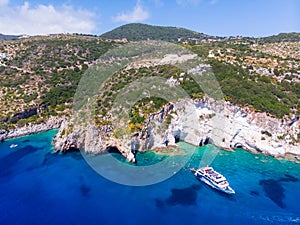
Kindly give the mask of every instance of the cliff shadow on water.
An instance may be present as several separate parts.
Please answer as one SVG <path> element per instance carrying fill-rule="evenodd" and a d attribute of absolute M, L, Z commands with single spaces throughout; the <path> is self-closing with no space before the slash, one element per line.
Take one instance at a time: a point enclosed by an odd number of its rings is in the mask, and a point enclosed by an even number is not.
<path fill-rule="evenodd" d="M 270 199 L 277 205 L 282 208 L 285 208 L 286 206 L 284 202 L 286 196 L 285 195 L 284 183 L 291 182 L 299 182 L 299 179 L 295 177 L 288 174 L 285 174 L 285 177 L 278 179 L 270 179 L 260 180 L 259 183 L 262 187 L 266 196 Z"/>

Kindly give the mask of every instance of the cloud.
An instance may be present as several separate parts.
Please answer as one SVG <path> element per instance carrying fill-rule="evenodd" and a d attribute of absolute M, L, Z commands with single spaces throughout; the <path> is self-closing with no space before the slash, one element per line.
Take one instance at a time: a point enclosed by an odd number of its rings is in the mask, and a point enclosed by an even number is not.
<path fill-rule="evenodd" d="M 8 5 L 9 1 L 10 0 L 0 0 L 0 6 L 4 6 Z"/>
<path fill-rule="evenodd" d="M 139 1 L 138 1 L 135 7 L 134 7 L 133 11 L 129 12 L 121 13 L 116 16 L 112 18 L 114 22 L 126 22 L 130 23 L 135 22 L 140 22 L 145 20 L 149 18 L 150 16 L 150 15 L 142 6 Z"/>
<path fill-rule="evenodd" d="M 161 0 L 152 0 L 153 4 L 154 2 L 155 7 L 159 8 L 164 6 L 164 2 Z"/>
<path fill-rule="evenodd" d="M 191 5 L 197 5 L 202 1 L 200 0 L 176 0 L 176 2 L 177 4 L 182 6 Z"/>
<path fill-rule="evenodd" d="M 65 33 L 90 33 L 94 30 L 96 25 L 93 20 L 95 15 L 89 11 L 80 9 L 76 10 L 71 6 L 63 5 L 59 7 L 55 7 L 52 5 L 43 5 L 41 4 L 35 7 L 31 7 L 27 1 L 22 5 L 14 7 L 8 5 L 8 0 L 0 0 L 0 4 L 5 2 L 0 9 L 0 33 L 11 34 L 22 34 L 35 35 L 42 34 Z"/>

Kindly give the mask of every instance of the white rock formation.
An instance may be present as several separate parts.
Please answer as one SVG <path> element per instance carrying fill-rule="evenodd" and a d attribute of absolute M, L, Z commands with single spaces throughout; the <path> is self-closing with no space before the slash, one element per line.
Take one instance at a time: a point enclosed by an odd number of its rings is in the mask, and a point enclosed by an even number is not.
<path fill-rule="evenodd" d="M 184 101 L 175 104 L 175 109 L 176 113 L 168 130 L 168 132 L 180 138 L 180 140 L 190 143 L 196 146 L 206 141 L 210 141 L 217 146 L 227 149 L 231 149 L 239 147 L 255 152 L 259 152 L 277 157 L 285 157 L 288 153 L 300 157 L 300 144 L 298 135 L 300 134 L 300 122 L 297 118 L 292 122 L 275 118 L 264 113 L 255 112 L 247 108 L 243 109 L 228 102 L 219 103 L 212 100 L 200 101 L 202 102 Z M 223 105 L 223 110 L 219 111 L 218 103 Z"/>
<path fill-rule="evenodd" d="M 53 142 L 55 151 L 67 151 L 73 149 L 77 149 L 85 151 L 87 153 L 96 154 L 107 153 L 109 148 L 109 147 L 113 147 L 117 148 L 124 157 L 130 162 L 135 162 L 135 157 L 130 148 L 127 148 L 125 143 L 118 139 L 113 138 L 109 138 L 103 139 L 103 135 L 99 134 L 99 129 L 94 125 L 90 124 L 84 127 L 82 126 L 73 127 L 70 131 L 70 124 L 72 124 L 69 120 L 65 120 L 62 124 L 60 130 L 54 138 Z"/>
<path fill-rule="evenodd" d="M 247 108 L 241 108 L 228 102 L 219 102 L 209 99 L 199 101 L 183 100 L 174 104 L 169 104 L 165 105 L 163 110 L 155 114 L 152 114 L 143 132 L 136 133 L 130 140 L 122 140 L 110 137 L 105 139 L 106 130 L 101 133 L 95 126 L 88 126 L 83 130 L 77 129 L 77 131 L 61 138 L 61 133 L 63 129 L 67 129 L 68 125 L 64 122 L 58 134 L 54 140 L 55 149 L 60 151 L 72 148 L 84 148 L 86 152 L 93 153 L 105 153 L 109 147 L 116 147 L 127 160 L 133 162 L 135 161 L 134 155 L 131 150 L 133 145 L 135 151 L 143 151 L 165 147 L 168 145 L 176 145 L 176 141 L 183 141 L 197 146 L 212 143 L 217 146 L 226 149 L 242 148 L 254 152 L 258 152 L 276 157 L 286 157 L 290 155 L 299 160 L 300 158 L 300 143 L 298 138 L 300 122 L 296 117 L 293 121 L 282 120 L 275 118 L 264 113 L 255 112 Z M 172 115 L 172 119 L 170 124 L 166 124 L 166 119 L 168 115 Z"/>
<path fill-rule="evenodd" d="M 65 118 L 51 117 L 45 123 L 37 124 L 29 124 L 19 128 L 13 129 L 8 131 L 2 130 L 4 131 L 0 131 L 0 141 L 2 140 L 14 138 L 22 136 L 24 136 L 41 132 L 44 132 L 53 129 L 58 129 L 64 119 Z"/>

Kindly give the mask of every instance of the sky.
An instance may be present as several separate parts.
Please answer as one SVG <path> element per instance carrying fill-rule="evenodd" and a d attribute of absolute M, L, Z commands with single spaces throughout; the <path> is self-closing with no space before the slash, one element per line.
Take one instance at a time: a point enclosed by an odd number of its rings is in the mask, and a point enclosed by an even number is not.
<path fill-rule="evenodd" d="M 22 0 L 0 0 L 0 33 L 5 34 L 22 34 L 35 35 L 59 33 L 79 33 L 100 35 L 117 27 L 129 23 L 144 23 L 152 25 L 182 27 L 195 31 L 216 36 L 235 36 L 240 35 L 254 37 L 260 37 L 274 35 L 283 32 L 300 32 L 300 0 L 125 0 Z"/>

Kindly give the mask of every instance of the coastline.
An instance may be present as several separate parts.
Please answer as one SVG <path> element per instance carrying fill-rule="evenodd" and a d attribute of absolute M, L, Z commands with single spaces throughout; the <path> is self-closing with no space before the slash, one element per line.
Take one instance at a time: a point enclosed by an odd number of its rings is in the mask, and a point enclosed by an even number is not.
<path fill-rule="evenodd" d="M 204 143 L 207 141 L 215 146 L 224 150 L 231 151 L 240 148 L 253 153 L 271 156 L 277 159 L 286 159 L 300 164 L 300 159 L 299 142 L 292 143 L 287 138 L 298 133 L 300 121 L 296 121 L 291 126 L 289 121 L 284 121 L 280 119 L 272 117 L 264 113 L 256 112 L 246 107 L 242 108 L 227 102 L 224 105 L 226 122 L 225 120 L 226 129 L 222 132 L 221 136 L 216 136 L 208 131 L 215 129 L 216 123 L 212 122 L 216 102 L 207 99 L 200 101 L 193 101 L 189 102 L 185 101 L 176 103 L 174 109 L 179 115 L 174 116 L 167 132 L 168 136 L 169 145 L 177 146 L 175 143 L 175 137 L 180 137 L 180 141 L 185 142 L 194 146 L 202 146 L 198 143 Z M 4 141 L 10 139 L 37 133 L 43 132 L 54 129 L 58 129 L 58 133 L 53 140 L 55 145 L 55 141 L 64 144 L 68 142 L 68 136 L 64 137 L 61 136 L 62 131 L 68 127 L 68 118 L 64 117 L 51 117 L 46 123 L 38 124 L 33 124 L 0 133 L 0 140 Z M 183 129 L 182 127 L 184 115 L 180 113 L 184 105 L 185 110 L 195 111 L 195 113 L 199 118 L 199 125 L 191 124 Z M 148 150 L 158 153 L 165 147 L 161 144 L 162 137 L 154 133 L 154 141 L 157 143 Z M 76 149 L 78 142 L 77 138 L 82 138 L 75 133 L 71 133 L 72 141 Z M 283 139 L 277 137 L 284 132 L 290 135 Z M 127 158 L 130 149 L 125 149 L 121 153 Z M 90 142 L 87 144 L 91 147 L 97 147 L 97 143 Z M 96 148 L 94 152 L 100 153 L 106 153 L 103 149 L 98 152 Z M 69 149 L 57 149 L 56 147 L 55 151 L 66 151 Z M 114 140 L 111 140 L 110 146 L 114 144 Z M 85 138 L 89 138 L 89 133 L 88 131 Z M 265 135 L 271 132 L 272 136 Z M 156 117 L 162 117 L 159 113 Z M 168 114 L 164 114 L 165 119 Z"/>
<path fill-rule="evenodd" d="M 277 159 L 285 159 L 300 162 L 300 144 L 299 140 L 300 128 L 300 121 L 298 117 L 290 118 L 287 117 L 283 119 L 276 118 L 263 112 L 258 112 L 248 107 L 241 107 L 226 101 L 222 102 L 220 108 L 220 102 L 209 99 L 205 99 L 199 101 L 183 102 L 186 111 L 195 111 L 196 116 L 200 118 L 198 125 L 192 124 L 184 130 L 181 128 L 181 124 L 184 119 L 180 118 L 185 115 L 180 113 L 175 117 L 169 132 L 178 133 L 179 130 L 184 131 L 183 136 L 187 135 L 184 141 L 195 146 L 199 146 L 199 137 L 201 137 L 200 143 L 210 143 L 224 150 L 233 150 L 239 148 L 257 154 L 257 153 L 273 157 Z"/>
<path fill-rule="evenodd" d="M 0 131 L 0 142 L 11 139 L 21 137 L 39 133 L 44 132 L 55 129 L 59 129 L 63 120 L 65 119 L 64 117 L 58 118 L 60 117 L 52 117 L 48 119 L 46 123 L 36 124 L 30 124 L 26 125 L 23 127 L 13 129 L 8 131 L 7 130 L 3 131 L 5 130 Z"/>
<path fill-rule="evenodd" d="M 224 148 L 220 146 L 214 145 L 216 147 L 223 151 L 234 152 L 239 149 L 245 151 L 249 152 L 253 154 L 258 155 L 269 156 L 277 160 L 285 160 L 298 164 L 300 164 L 300 157 L 296 155 L 290 154 L 285 155 L 285 157 L 279 156 L 275 156 L 271 154 L 264 152 L 265 153 L 251 150 L 253 149 L 239 148 L 234 148 L 236 149 L 228 148 Z M 159 156 L 169 156 L 180 155 L 184 155 L 186 154 L 180 146 L 176 145 L 175 146 L 171 146 L 163 148 L 144 151 L 144 153 L 147 152 L 151 152 Z M 37 124 L 33 125 L 30 125 L 36 127 L 35 132 L 29 132 L 22 134 L 18 131 L 15 136 L 11 135 L 10 137 L 5 139 L 4 141 L 28 136 L 45 132 L 52 130 L 59 130 L 60 127 L 54 126 L 52 128 L 44 126 L 43 125 L 43 129 L 37 129 L 42 126 L 40 125 L 42 124 Z M 182 142 L 182 143 L 193 146 L 197 148 L 202 148 L 206 146 L 198 146 L 188 142 Z M 171 152 L 172 149 L 177 149 L 175 152 Z M 107 154 L 105 153 L 100 153 L 103 154 Z M 21 127 L 24 128 L 26 127 Z"/>

